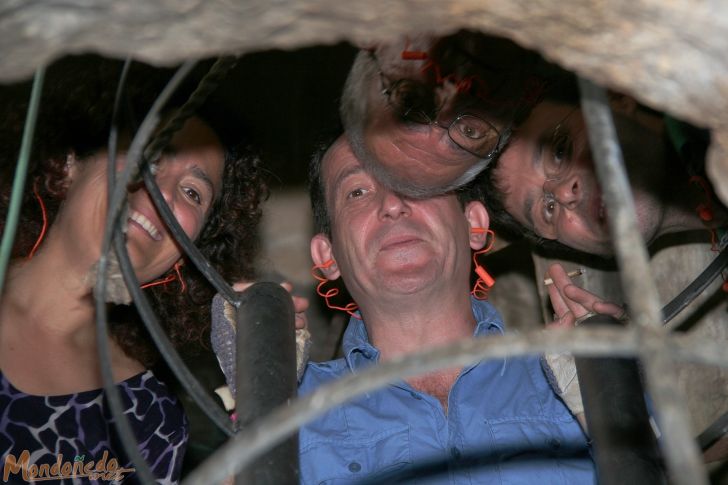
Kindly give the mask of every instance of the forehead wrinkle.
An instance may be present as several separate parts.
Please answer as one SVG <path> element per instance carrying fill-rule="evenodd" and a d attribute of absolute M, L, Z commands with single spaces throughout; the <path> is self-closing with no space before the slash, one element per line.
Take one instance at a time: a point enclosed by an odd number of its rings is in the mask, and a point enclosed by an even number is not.
<path fill-rule="evenodd" d="M 331 189 L 331 194 L 336 194 L 343 183 L 345 179 L 353 175 L 364 172 L 364 168 L 359 165 L 354 165 L 356 166 L 351 166 L 344 170 L 338 173 L 332 184 Z"/>

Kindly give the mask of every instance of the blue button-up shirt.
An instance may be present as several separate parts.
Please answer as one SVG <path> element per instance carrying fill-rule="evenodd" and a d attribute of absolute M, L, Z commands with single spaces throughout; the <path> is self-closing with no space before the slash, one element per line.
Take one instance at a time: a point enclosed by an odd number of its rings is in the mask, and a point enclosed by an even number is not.
<path fill-rule="evenodd" d="M 450 390 L 447 416 L 436 398 L 417 391 L 405 382 L 400 382 L 362 396 L 330 411 L 302 428 L 299 435 L 302 484 L 384 483 L 402 481 L 411 483 L 494 484 L 538 484 L 595 483 L 595 471 L 585 436 L 573 416 L 551 389 L 543 373 L 538 356 L 484 361 L 463 369 Z M 380 352 L 370 344 L 363 320 L 351 318 L 343 342 L 344 358 L 322 363 L 309 363 L 300 386 L 299 394 L 309 393 L 321 385 L 377 362 Z M 472 307 L 477 323 L 475 336 L 482 337 L 503 332 L 502 320 L 493 306 L 486 302 L 472 300 Z"/>

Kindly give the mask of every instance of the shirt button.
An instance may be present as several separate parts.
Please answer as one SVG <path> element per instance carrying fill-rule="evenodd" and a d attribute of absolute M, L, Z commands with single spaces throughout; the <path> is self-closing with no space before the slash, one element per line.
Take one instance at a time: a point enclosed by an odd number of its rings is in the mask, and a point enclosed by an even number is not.
<path fill-rule="evenodd" d="M 355 473 L 360 471 L 361 469 L 361 465 L 357 462 L 351 462 L 350 464 L 349 462 L 348 468 L 350 471 Z"/>
<path fill-rule="evenodd" d="M 561 446 L 561 444 L 559 440 L 555 438 L 551 438 L 549 441 L 549 445 L 555 450 L 558 450 Z"/>
<path fill-rule="evenodd" d="M 456 460 L 460 459 L 461 458 L 461 454 L 460 450 L 456 447 L 452 447 L 451 450 L 451 456 Z"/>
<path fill-rule="evenodd" d="M 415 392 L 411 391 L 410 390 L 411 397 L 412 397 L 417 400 L 421 400 L 423 398 L 420 395 Z"/>

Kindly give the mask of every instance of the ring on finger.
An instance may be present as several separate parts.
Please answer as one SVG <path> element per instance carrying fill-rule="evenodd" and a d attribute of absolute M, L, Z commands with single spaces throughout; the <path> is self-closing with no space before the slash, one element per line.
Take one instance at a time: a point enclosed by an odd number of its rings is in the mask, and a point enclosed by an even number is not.
<path fill-rule="evenodd" d="M 576 326 L 583 322 L 585 320 L 593 316 L 598 315 L 594 312 L 591 312 L 591 311 L 581 316 L 576 318 L 574 324 Z"/>

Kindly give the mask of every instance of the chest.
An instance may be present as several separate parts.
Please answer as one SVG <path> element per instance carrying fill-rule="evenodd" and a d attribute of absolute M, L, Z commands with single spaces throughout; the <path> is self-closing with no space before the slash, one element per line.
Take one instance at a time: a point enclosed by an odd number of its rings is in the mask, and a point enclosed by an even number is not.
<path fill-rule="evenodd" d="M 441 405 L 446 415 L 448 410 L 448 399 L 450 391 L 457 379 L 460 372 L 459 368 L 455 369 L 449 369 L 413 378 L 407 380 L 408 384 L 421 393 L 429 395 L 435 398 Z"/>
<path fill-rule="evenodd" d="M 566 450 L 586 450 L 587 446 L 578 424 L 550 390 L 545 380 L 538 385 L 533 382 L 526 366 L 518 366 L 510 361 L 503 375 L 503 361 L 493 361 L 458 374 L 452 371 L 410 380 L 406 384 L 392 385 L 360 397 L 334 410 L 303 428 L 300 435 L 302 477 L 305 483 L 318 483 L 336 477 L 382 476 L 380 483 L 392 483 L 389 473 L 417 476 L 416 483 L 443 483 L 441 474 L 432 482 L 419 475 L 423 463 L 437 463 L 445 474 L 451 473 L 455 483 L 590 483 L 590 461 L 585 457 L 579 476 L 563 477 L 556 465 L 548 474 L 541 468 L 522 475 L 518 471 L 517 457 L 527 453 L 558 455 Z M 445 415 L 440 407 L 441 399 L 449 400 L 450 410 Z M 509 469 L 514 459 L 514 470 Z"/>

